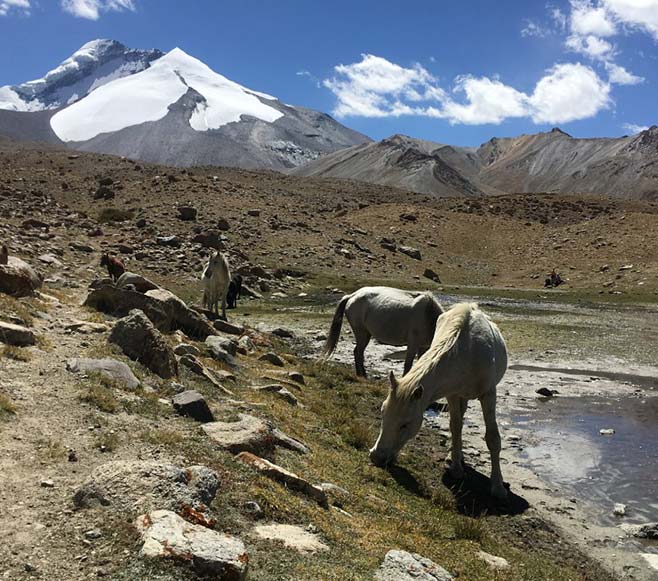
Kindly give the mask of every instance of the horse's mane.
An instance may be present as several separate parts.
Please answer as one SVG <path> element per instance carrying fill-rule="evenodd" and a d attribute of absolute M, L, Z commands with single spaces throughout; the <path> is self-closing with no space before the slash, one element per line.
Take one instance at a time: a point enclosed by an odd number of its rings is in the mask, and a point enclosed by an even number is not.
<path fill-rule="evenodd" d="M 397 391 L 397 398 L 406 399 L 411 397 L 416 387 L 423 378 L 436 367 L 441 360 L 449 355 L 454 351 L 462 329 L 467 325 L 472 312 L 478 309 L 478 305 L 474 303 L 460 303 L 455 305 L 441 315 L 437 323 L 439 327 L 427 352 L 422 356 L 405 376 L 400 379 Z"/>

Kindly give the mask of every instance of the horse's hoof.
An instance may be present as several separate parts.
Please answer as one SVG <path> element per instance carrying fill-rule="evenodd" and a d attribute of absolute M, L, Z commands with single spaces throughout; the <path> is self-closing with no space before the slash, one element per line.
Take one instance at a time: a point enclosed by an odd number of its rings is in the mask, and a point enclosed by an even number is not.
<path fill-rule="evenodd" d="M 509 493 L 507 489 L 503 484 L 499 486 L 492 486 L 491 491 L 491 496 L 499 501 L 507 501 L 509 497 Z"/>

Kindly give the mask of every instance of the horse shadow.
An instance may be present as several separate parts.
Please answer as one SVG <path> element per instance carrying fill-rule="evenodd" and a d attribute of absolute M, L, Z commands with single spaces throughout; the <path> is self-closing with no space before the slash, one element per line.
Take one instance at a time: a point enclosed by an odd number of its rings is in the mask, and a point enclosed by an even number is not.
<path fill-rule="evenodd" d="M 530 506 L 526 499 L 514 493 L 507 484 L 508 496 L 506 500 L 496 499 L 490 495 L 490 478 L 470 467 L 465 467 L 465 475 L 463 479 L 459 480 L 452 478 L 447 470 L 442 477 L 442 482 L 451 492 L 455 499 L 457 509 L 461 514 L 472 517 L 477 517 L 485 515 L 493 516 L 500 515 L 518 515 L 524 513 Z"/>
<path fill-rule="evenodd" d="M 422 485 L 410 471 L 403 467 L 396 464 L 392 464 L 386 467 L 387 471 L 397 483 L 411 493 L 422 498 L 430 498 L 431 495 L 425 486 Z"/>

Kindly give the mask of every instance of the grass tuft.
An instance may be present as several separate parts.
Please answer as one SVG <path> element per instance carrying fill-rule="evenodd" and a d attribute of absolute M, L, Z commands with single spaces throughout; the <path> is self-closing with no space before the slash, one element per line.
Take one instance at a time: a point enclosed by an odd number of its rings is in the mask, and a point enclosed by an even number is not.
<path fill-rule="evenodd" d="M 4 419 L 8 417 L 16 414 L 17 409 L 15 405 L 11 399 L 7 395 L 0 393 L 0 419 Z"/>
<path fill-rule="evenodd" d="M 5 345 L 2 351 L 2 356 L 16 361 L 24 362 L 28 362 L 32 359 L 32 355 L 29 350 L 15 346 L 11 345 Z"/>
<path fill-rule="evenodd" d="M 114 413 L 119 409 L 120 405 L 111 389 L 104 385 L 94 384 L 87 387 L 85 391 L 79 396 L 80 401 L 93 405 L 101 411 L 109 413 Z"/>

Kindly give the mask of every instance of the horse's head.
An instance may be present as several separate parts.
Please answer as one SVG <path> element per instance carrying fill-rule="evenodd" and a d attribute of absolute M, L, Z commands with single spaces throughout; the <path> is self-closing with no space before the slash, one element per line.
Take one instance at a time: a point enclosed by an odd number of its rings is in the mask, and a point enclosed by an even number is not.
<path fill-rule="evenodd" d="M 100 264 L 101 267 L 108 266 L 109 262 L 109 257 L 108 253 L 104 253 L 101 257 Z"/>
<path fill-rule="evenodd" d="M 210 256 L 208 262 L 205 272 L 205 276 L 209 278 L 216 272 L 220 272 L 223 266 L 226 261 L 225 257 L 218 251 L 214 251 Z"/>
<path fill-rule="evenodd" d="M 424 409 L 423 387 L 419 384 L 410 391 L 405 389 L 405 393 L 401 393 L 398 382 L 392 371 L 389 377 L 391 385 L 388 397 L 382 404 L 382 422 L 379 436 L 374 446 L 370 451 L 370 459 L 376 466 L 384 466 L 394 462 L 397 455 L 406 442 L 417 434 L 422 424 Z"/>

